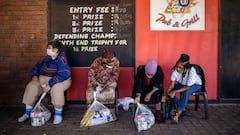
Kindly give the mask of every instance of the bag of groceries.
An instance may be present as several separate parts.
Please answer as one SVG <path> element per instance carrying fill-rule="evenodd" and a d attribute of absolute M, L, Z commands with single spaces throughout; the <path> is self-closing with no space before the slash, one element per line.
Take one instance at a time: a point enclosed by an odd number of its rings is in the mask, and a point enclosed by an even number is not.
<path fill-rule="evenodd" d="M 142 104 L 139 104 L 138 102 L 137 107 L 135 114 L 134 121 L 136 126 L 138 130 L 138 132 L 141 132 L 142 130 L 146 130 L 150 128 L 154 125 L 155 122 L 155 118 L 151 110 L 152 109 L 149 109 L 146 105 Z"/>
<path fill-rule="evenodd" d="M 45 124 L 50 118 L 51 117 L 51 113 L 41 102 L 44 97 L 45 97 L 46 93 L 43 93 L 40 98 L 39 100 L 33 109 L 33 110 L 30 115 L 31 121 L 31 125 L 34 126 L 41 126 Z"/>
<path fill-rule="evenodd" d="M 94 92 L 94 100 L 93 102 L 89 107 L 85 113 L 81 121 L 80 122 L 80 126 L 85 127 L 97 125 L 102 124 L 113 121 L 113 117 L 110 110 L 105 106 L 103 104 L 96 100 L 96 92 Z"/>

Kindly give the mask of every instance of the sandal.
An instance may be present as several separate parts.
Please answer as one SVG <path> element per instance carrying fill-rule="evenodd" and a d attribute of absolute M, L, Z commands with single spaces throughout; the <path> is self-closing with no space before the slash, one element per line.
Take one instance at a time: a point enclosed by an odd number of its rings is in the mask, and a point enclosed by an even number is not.
<path fill-rule="evenodd" d="M 173 123 L 177 124 L 179 120 L 179 119 L 177 115 L 173 117 Z"/>
<path fill-rule="evenodd" d="M 179 118 L 181 114 L 180 112 L 176 112 L 176 114 L 173 118 L 173 123 L 177 124 L 179 120 Z"/>

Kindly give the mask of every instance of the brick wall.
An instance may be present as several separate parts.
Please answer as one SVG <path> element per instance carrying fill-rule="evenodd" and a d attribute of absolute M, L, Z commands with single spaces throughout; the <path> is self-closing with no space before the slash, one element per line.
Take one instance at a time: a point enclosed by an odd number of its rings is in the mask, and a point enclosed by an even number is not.
<path fill-rule="evenodd" d="M 30 71 L 33 65 L 44 55 L 46 47 L 47 41 L 47 0 L 0 0 L 0 106 L 9 105 L 20 105 L 22 98 L 25 86 L 29 79 Z"/>

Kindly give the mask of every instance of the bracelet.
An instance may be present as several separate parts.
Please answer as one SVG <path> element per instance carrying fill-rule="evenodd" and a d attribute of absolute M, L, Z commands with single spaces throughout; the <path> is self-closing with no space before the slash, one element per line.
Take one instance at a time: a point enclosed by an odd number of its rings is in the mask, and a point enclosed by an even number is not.
<path fill-rule="evenodd" d="M 152 88 L 155 90 L 159 90 L 159 88 L 155 87 Z"/>

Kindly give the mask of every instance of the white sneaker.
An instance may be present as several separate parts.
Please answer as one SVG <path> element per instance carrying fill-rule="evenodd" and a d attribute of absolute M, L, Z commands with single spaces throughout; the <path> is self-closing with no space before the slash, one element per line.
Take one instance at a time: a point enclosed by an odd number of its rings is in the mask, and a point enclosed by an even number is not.
<path fill-rule="evenodd" d="M 29 116 L 25 113 L 25 114 L 20 117 L 19 116 L 18 122 L 23 122 L 27 120 L 28 118 L 29 120 Z"/>
<path fill-rule="evenodd" d="M 62 116 L 59 116 L 55 115 L 54 117 L 53 124 L 60 124 L 62 121 Z"/>

